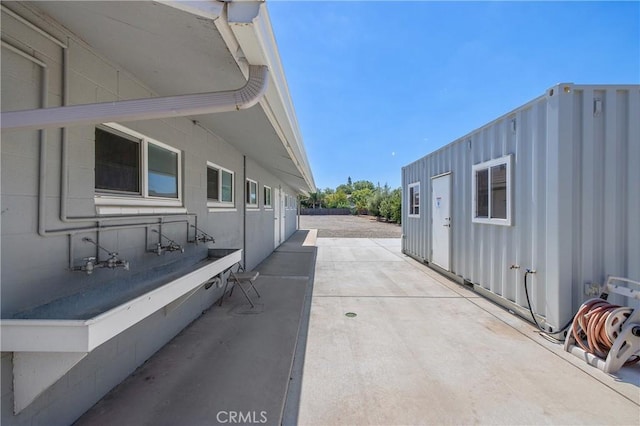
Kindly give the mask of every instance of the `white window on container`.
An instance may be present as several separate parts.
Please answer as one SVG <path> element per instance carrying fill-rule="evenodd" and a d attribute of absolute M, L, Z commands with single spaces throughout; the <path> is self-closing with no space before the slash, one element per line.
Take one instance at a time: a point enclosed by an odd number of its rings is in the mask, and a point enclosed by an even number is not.
<path fill-rule="evenodd" d="M 511 156 L 509 155 L 497 159 L 482 163 L 473 166 L 472 171 L 472 185 L 473 191 L 472 210 L 473 214 L 472 221 L 478 223 L 484 223 L 511 226 Z"/>
<path fill-rule="evenodd" d="M 99 209 L 103 206 L 182 206 L 181 193 L 182 178 L 181 173 L 181 151 L 170 146 L 115 123 L 108 123 L 95 127 L 95 202 Z"/>
<path fill-rule="evenodd" d="M 264 196 L 264 204 L 265 208 L 272 208 L 272 200 L 271 202 L 272 196 L 272 188 L 268 186 L 264 186 L 263 188 Z"/>
<path fill-rule="evenodd" d="M 215 208 L 234 207 L 234 172 L 219 166 L 211 162 L 207 162 L 207 206 Z"/>
<path fill-rule="evenodd" d="M 250 179 L 246 179 L 246 201 L 247 207 L 254 208 L 258 208 L 258 198 L 257 191 L 258 185 L 256 181 Z"/>
<path fill-rule="evenodd" d="M 408 215 L 410 217 L 420 217 L 420 182 L 416 182 L 408 185 L 408 208 L 409 206 Z"/>

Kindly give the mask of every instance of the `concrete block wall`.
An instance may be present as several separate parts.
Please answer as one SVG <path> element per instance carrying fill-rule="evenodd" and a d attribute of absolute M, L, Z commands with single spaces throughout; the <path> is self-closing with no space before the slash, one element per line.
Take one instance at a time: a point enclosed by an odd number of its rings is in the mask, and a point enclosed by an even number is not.
<path fill-rule="evenodd" d="M 2 134 L 1 158 L 2 212 L 1 306 L 2 318 L 9 318 L 19 312 L 96 286 L 173 260 L 178 256 L 198 258 L 206 252 L 206 244 L 186 244 L 186 223 L 171 224 L 163 226 L 163 233 L 185 246 L 185 254 L 170 253 L 160 257 L 146 251 L 145 236 L 150 230 L 140 228 L 101 232 L 100 243 L 131 263 L 131 272 L 100 270 L 91 275 L 69 271 L 69 236 L 38 236 L 38 192 L 39 138 L 37 130 Z M 295 192 L 250 157 L 250 153 L 243 153 L 208 129 L 186 118 L 171 119 L 126 123 L 127 127 L 182 151 L 183 204 L 187 211 L 198 216 L 198 227 L 216 238 L 215 247 L 243 248 L 245 179 L 243 165 L 246 154 L 246 177 L 258 181 L 259 209 L 246 214 L 246 265 L 251 270 L 274 249 L 274 209 L 264 208 L 263 185 L 282 189 L 287 195 Z M 12 353 L 2 353 L 0 360 L 2 375 L 1 423 L 5 425 L 40 424 L 69 424 L 192 321 L 220 297 L 220 288 L 201 289 L 176 310 L 166 314 L 162 309 L 94 350 L 68 373 L 16 417 L 13 413 Z M 153 92 L 126 70 L 103 57 L 77 37 L 31 6 L 21 3 L 5 3 L 10 8 L 42 29 L 68 44 L 69 105 L 153 96 Z M 94 126 L 79 126 L 67 129 L 68 215 L 73 216 L 91 216 L 96 214 L 94 199 Z M 48 106 L 60 106 L 62 97 L 62 48 L 3 12 L 1 26 L 3 39 L 47 65 Z M 41 88 L 40 67 L 7 49 L 2 48 L 2 111 L 39 107 Z M 45 222 L 47 230 L 90 225 L 94 223 L 64 223 L 60 217 L 61 131 L 46 131 L 46 155 Z M 235 209 L 220 212 L 206 206 L 206 164 L 208 160 L 235 172 Z M 74 264 L 81 264 L 81 258 L 95 254 L 95 247 L 81 241 L 84 235 L 96 239 L 95 232 L 71 236 L 75 248 L 73 258 Z M 295 232 L 295 209 L 286 212 L 286 238 Z"/>
<path fill-rule="evenodd" d="M 293 193 L 293 191 L 267 171 L 261 167 L 252 159 L 247 159 L 247 178 L 254 180 L 258 183 L 258 209 L 248 209 L 247 214 L 247 228 L 246 265 L 248 270 L 252 269 L 274 250 L 275 242 L 275 233 L 274 226 L 276 226 L 275 215 L 277 211 L 275 204 L 280 200 L 276 200 L 275 189 L 280 189 L 283 195 Z M 285 240 L 293 234 L 297 228 L 293 229 L 290 225 L 291 220 L 287 217 L 292 215 L 290 210 L 283 210 L 280 214 L 284 214 L 286 226 L 285 235 Z M 271 187 L 272 191 L 272 203 L 270 208 L 264 206 L 264 185 Z"/>

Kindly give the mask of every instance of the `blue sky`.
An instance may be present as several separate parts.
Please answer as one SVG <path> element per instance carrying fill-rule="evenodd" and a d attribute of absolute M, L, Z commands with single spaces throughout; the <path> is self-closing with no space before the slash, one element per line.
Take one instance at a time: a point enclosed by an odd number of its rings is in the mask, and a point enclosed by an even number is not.
<path fill-rule="evenodd" d="M 318 188 L 333 188 L 350 178 L 399 187 L 402 167 L 540 95 L 555 83 L 612 84 L 640 83 L 640 2 L 391 2 L 269 1 L 268 8 L 307 152 Z"/>

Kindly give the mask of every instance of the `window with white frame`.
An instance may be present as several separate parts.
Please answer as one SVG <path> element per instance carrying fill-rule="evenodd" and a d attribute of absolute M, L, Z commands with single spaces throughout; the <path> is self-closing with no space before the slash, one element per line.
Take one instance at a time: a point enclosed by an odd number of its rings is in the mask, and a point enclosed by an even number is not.
<path fill-rule="evenodd" d="M 95 128 L 95 199 L 97 205 L 126 205 L 182 206 L 181 195 L 182 178 L 181 173 L 181 151 L 170 146 L 115 123 L 106 123 Z"/>
<path fill-rule="evenodd" d="M 272 208 L 272 200 L 271 202 L 272 196 L 272 188 L 268 186 L 264 186 L 263 188 L 264 196 L 264 204 L 265 208 Z"/>
<path fill-rule="evenodd" d="M 234 207 L 234 172 L 219 166 L 211 162 L 207 162 L 207 203 L 209 207 Z"/>
<path fill-rule="evenodd" d="M 257 190 L 258 186 L 257 182 L 251 179 L 246 179 L 246 203 L 249 208 L 254 208 L 258 207 L 258 199 Z"/>
<path fill-rule="evenodd" d="M 511 225 L 511 169 L 512 156 L 508 155 L 503 157 L 482 163 L 473 166 L 472 171 L 473 204 L 472 215 L 473 213 L 472 221 L 478 223 L 494 224 L 507 226 Z"/>
<path fill-rule="evenodd" d="M 420 182 L 416 182 L 408 185 L 408 202 L 409 206 L 408 217 L 420 217 Z"/>

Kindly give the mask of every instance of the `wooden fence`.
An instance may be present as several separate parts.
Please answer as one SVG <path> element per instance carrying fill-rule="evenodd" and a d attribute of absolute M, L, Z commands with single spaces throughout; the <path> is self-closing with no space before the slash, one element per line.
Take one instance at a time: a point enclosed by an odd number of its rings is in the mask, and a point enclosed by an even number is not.
<path fill-rule="evenodd" d="M 348 215 L 352 214 L 351 209 L 347 208 L 301 208 L 299 213 L 302 215 Z"/>

